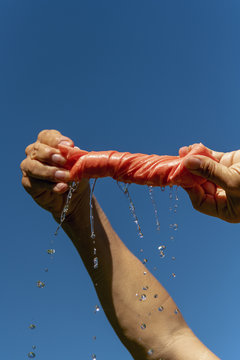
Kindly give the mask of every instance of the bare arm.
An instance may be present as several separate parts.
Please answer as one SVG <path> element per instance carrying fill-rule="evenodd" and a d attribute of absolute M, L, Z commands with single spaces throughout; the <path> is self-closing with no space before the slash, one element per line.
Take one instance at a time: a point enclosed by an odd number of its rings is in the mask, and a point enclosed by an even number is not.
<path fill-rule="evenodd" d="M 94 241 L 90 238 L 89 205 L 89 194 L 86 193 L 82 204 L 85 211 L 73 214 L 63 226 L 65 231 L 74 243 L 90 275 L 103 308 L 112 326 L 120 339 L 135 359 L 140 360 L 148 359 L 183 360 L 217 359 L 217 357 L 204 346 L 192 332 L 185 322 L 180 312 L 174 314 L 177 307 L 172 298 L 158 281 L 146 268 L 126 247 L 112 228 L 107 218 L 96 200 L 93 200 L 95 229 L 96 237 Z M 95 245 L 99 262 L 98 270 L 93 268 L 93 249 Z M 146 300 L 139 301 L 142 294 L 146 294 Z M 164 310 L 159 311 L 160 305 Z"/>
<path fill-rule="evenodd" d="M 89 205 L 89 189 L 86 181 L 82 181 L 71 202 L 69 214 L 63 227 L 77 249 L 91 277 L 94 284 L 103 308 L 110 322 L 120 339 L 135 359 L 140 360 L 150 359 L 157 360 L 161 359 L 168 360 L 211 360 L 218 359 L 197 338 L 188 327 L 180 313 L 176 314 L 174 312 L 177 306 L 167 292 L 145 267 L 126 247 L 114 231 L 95 198 L 93 202 L 96 234 L 95 245 L 99 262 L 98 270 L 93 268 L 93 242 L 90 238 Z M 67 183 L 69 179 L 69 172 L 64 170 L 64 160 L 60 155 L 57 145 L 61 141 L 69 141 L 72 147 L 73 142 L 55 130 L 40 132 L 37 142 L 26 147 L 26 158 L 21 165 L 23 175 L 22 182 L 25 188 L 39 205 L 51 212 L 55 219 L 58 220 L 66 198 Z M 139 301 L 141 294 L 146 294 L 146 300 Z M 148 354 L 149 349 L 153 349 L 153 354 Z M 163 311 L 158 310 L 159 306 L 163 306 Z M 148 272 L 144 276 L 144 271 Z M 147 286 L 147 290 L 142 289 Z"/>

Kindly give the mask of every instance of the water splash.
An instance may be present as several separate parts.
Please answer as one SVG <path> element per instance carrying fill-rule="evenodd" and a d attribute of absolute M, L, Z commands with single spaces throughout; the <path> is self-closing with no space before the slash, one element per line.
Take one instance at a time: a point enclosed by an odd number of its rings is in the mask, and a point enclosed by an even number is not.
<path fill-rule="evenodd" d="M 79 183 L 73 181 L 70 186 L 67 196 L 66 202 L 61 214 L 60 218 L 60 222 L 54 234 L 56 236 L 64 221 L 65 221 L 66 215 L 69 209 L 70 202 L 73 194 L 76 190 L 78 186 Z"/>
<path fill-rule="evenodd" d="M 135 211 L 135 207 L 131 197 L 128 189 L 130 185 L 131 184 L 126 184 L 122 185 L 121 183 L 117 182 L 117 184 L 118 186 L 125 195 L 127 198 L 129 202 L 129 209 L 134 221 L 134 222 L 136 225 L 139 238 L 141 239 L 143 238 L 143 234 L 141 228 L 139 224 L 139 220 L 138 219 Z"/>
<path fill-rule="evenodd" d="M 149 194 L 151 201 L 153 206 L 155 219 L 156 227 L 157 231 L 160 231 L 160 224 L 159 220 L 157 207 L 154 197 L 153 190 L 153 186 L 148 186 Z"/>

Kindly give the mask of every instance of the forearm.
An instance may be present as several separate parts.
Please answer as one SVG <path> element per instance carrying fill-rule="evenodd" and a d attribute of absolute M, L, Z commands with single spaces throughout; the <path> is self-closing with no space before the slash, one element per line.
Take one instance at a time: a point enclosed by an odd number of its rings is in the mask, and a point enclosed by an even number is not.
<path fill-rule="evenodd" d="M 172 360 L 217 359 L 194 335 L 186 324 L 180 313 L 175 314 L 176 305 L 165 289 L 161 285 L 145 267 L 126 247 L 114 231 L 102 210 L 94 198 L 93 202 L 94 224 L 96 237 L 93 241 L 90 237 L 90 227 L 88 198 L 81 205 L 83 211 L 71 217 L 71 221 L 66 222 L 63 227 L 75 245 L 90 275 L 104 310 L 111 324 L 123 343 L 128 349 L 135 359 L 141 360 L 146 359 L 167 359 Z M 94 270 L 93 261 L 94 255 L 93 250 L 95 246 L 99 263 L 98 268 Z M 146 300 L 140 300 L 142 294 L 146 294 Z M 153 349 L 153 354 L 148 354 L 149 349 Z M 159 306 L 163 306 L 163 311 L 159 311 Z"/>

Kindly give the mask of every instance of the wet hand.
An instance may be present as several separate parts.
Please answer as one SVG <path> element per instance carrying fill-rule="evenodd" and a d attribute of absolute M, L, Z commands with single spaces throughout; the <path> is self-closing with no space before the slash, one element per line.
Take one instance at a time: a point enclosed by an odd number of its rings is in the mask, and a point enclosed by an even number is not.
<path fill-rule="evenodd" d="M 66 160 L 61 155 L 57 145 L 61 144 L 73 147 L 74 146 L 73 141 L 56 130 L 45 130 L 40 132 L 36 142 L 26 147 L 26 158 L 21 162 L 22 180 L 22 184 L 25 189 L 40 206 L 51 212 L 56 219 L 59 220 L 60 215 L 66 201 L 67 193 L 69 186 L 69 171 L 64 168 Z M 77 189 L 71 202 L 68 214 L 70 215 L 76 207 L 84 193 L 88 191 L 88 180 L 82 180 Z"/>
<path fill-rule="evenodd" d="M 231 223 L 240 223 L 240 150 L 226 153 L 221 152 L 217 152 L 210 150 L 212 154 L 218 161 L 218 162 L 204 156 L 196 156 L 185 159 L 184 162 L 185 167 L 192 173 L 207 179 L 207 182 L 202 185 L 196 185 L 190 189 L 186 189 L 195 209 L 205 214 L 217 217 Z M 188 152 L 191 148 L 191 146 L 182 148 L 181 151 Z"/>

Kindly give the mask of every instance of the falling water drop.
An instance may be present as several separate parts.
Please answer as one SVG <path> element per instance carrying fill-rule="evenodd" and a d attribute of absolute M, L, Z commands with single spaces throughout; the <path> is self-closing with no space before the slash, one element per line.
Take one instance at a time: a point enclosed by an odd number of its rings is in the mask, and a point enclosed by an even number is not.
<path fill-rule="evenodd" d="M 174 223 L 176 224 L 173 224 L 173 228 L 176 232 L 178 229 L 178 224 Z"/>
<path fill-rule="evenodd" d="M 35 358 L 35 356 L 36 356 L 34 352 L 29 352 L 28 354 L 28 358 Z"/>
<path fill-rule="evenodd" d="M 47 253 L 52 255 L 55 254 L 56 250 L 55 252 L 55 249 L 49 249 L 48 248 Z"/>
<path fill-rule="evenodd" d="M 147 285 L 143 287 L 143 290 L 148 290 L 149 288 Z"/>
<path fill-rule="evenodd" d="M 176 276 L 177 275 L 173 272 L 171 275 L 172 278 L 175 278 Z"/>
<path fill-rule="evenodd" d="M 36 328 L 36 325 L 34 324 L 30 324 L 29 327 L 32 331 L 33 330 Z"/>
<path fill-rule="evenodd" d="M 45 268 L 44 271 L 47 272 L 48 272 L 48 268 Z"/>
<path fill-rule="evenodd" d="M 143 275 L 146 275 L 148 273 L 145 271 L 144 270 Z"/>
<path fill-rule="evenodd" d="M 98 267 L 98 257 L 94 257 L 93 261 L 93 265 L 94 269 L 97 269 Z"/>
<path fill-rule="evenodd" d="M 158 309 L 158 311 L 162 312 L 164 310 L 163 306 L 159 306 Z"/>
<path fill-rule="evenodd" d="M 96 354 L 92 354 L 92 360 L 96 360 Z"/>
<path fill-rule="evenodd" d="M 144 294 L 142 294 L 139 300 L 140 301 L 145 301 L 147 298 L 148 297 Z"/>
<path fill-rule="evenodd" d="M 148 355 L 152 355 L 153 354 L 153 350 L 151 349 L 148 350 Z"/>
<path fill-rule="evenodd" d="M 158 298 L 158 294 L 156 294 L 155 293 L 154 298 Z"/>
<path fill-rule="evenodd" d="M 97 179 L 94 179 L 93 183 L 91 187 L 89 203 L 90 213 L 90 218 L 91 234 L 91 238 L 94 239 L 95 239 L 94 224 L 93 207 L 92 201 L 93 197 L 93 194 Z"/>
<path fill-rule="evenodd" d="M 149 261 L 145 258 L 146 259 L 143 259 L 142 263 L 144 264 L 148 262 Z"/>
<path fill-rule="evenodd" d="M 146 329 L 146 325 L 147 324 L 143 323 L 140 325 L 140 327 L 142 330 Z"/>
<path fill-rule="evenodd" d="M 33 345 L 32 348 L 34 351 L 36 349 L 36 345 Z"/>
<path fill-rule="evenodd" d="M 133 220 L 136 225 L 139 238 L 141 239 L 144 237 L 140 226 L 138 218 L 136 214 L 135 207 L 129 192 L 128 187 L 131 185 L 129 184 L 125 184 L 125 186 L 118 182 L 117 183 L 118 186 L 125 195 L 127 198 L 129 202 L 129 209 L 131 214 L 133 218 Z"/>
<path fill-rule="evenodd" d="M 163 185 L 161 188 L 161 191 L 165 191 L 165 187 Z"/>
<path fill-rule="evenodd" d="M 179 309 L 176 308 L 174 311 L 175 314 L 177 315 L 179 313 Z"/>
<path fill-rule="evenodd" d="M 153 191 L 153 187 L 151 186 L 148 187 L 149 191 L 149 195 L 153 206 L 155 219 L 156 227 L 157 231 L 160 231 L 160 224 L 159 220 L 157 207 L 154 197 Z"/>
<path fill-rule="evenodd" d="M 176 260 L 176 257 L 174 256 L 172 256 L 172 260 Z"/>
<path fill-rule="evenodd" d="M 95 311 L 94 312 L 96 313 L 100 311 L 100 308 L 97 304 L 95 307 Z"/>
<path fill-rule="evenodd" d="M 45 287 L 45 283 L 41 281 L 37 281 L 37 286 L 38 288 L 42 288 Z"/>

